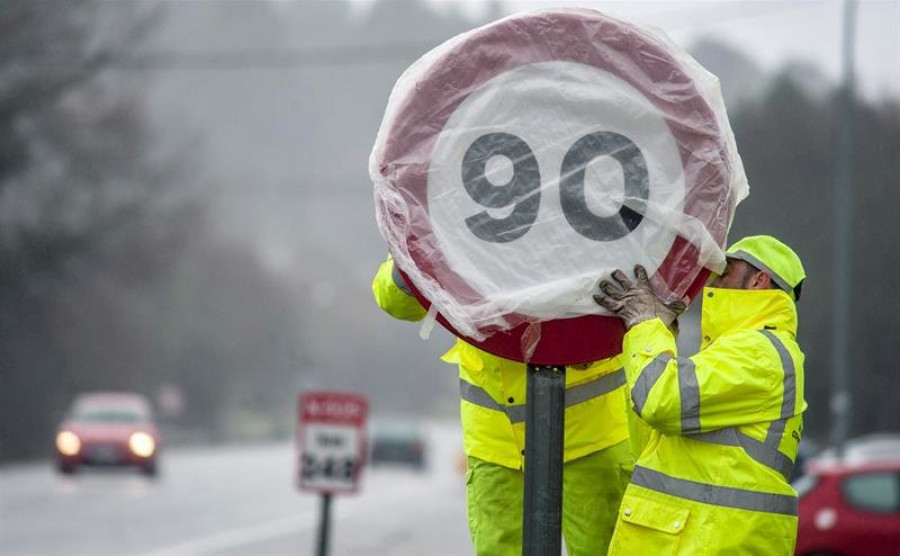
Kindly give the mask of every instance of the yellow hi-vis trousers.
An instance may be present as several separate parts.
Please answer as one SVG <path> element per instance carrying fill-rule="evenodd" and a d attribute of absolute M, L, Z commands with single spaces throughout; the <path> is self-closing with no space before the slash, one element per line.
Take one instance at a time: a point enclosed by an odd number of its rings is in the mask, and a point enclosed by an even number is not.
<path fill-rule="evenodd" d="M 588 556 L 605 555 L 613 532 L 620 503 L 629 481 L 634 463 L 627 440 L 613 446 L 568 462 L 563 466 L 563 536 L 568 556 Z M 483 556 L 522 556 L 523 495 L 524 472 L 469 457 L 467 475 L 468 522 L 476 555 Z"/>

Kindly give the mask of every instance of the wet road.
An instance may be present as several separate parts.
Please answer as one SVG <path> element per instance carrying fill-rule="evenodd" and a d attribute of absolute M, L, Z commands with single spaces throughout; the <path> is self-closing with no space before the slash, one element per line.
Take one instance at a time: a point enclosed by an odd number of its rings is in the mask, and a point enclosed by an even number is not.
<path fill-rule="evenodd" d="M 295 447 L 290 444 L 196 449 L 172 449 L 165 452 L 159 479 L 152 480 L 130 472 L 84 472 L 71 477 L 57 476 L 49 463 L 0 468 L 0 554 L 7 556 L 30 555 L 117 555 L 162 556 L 314 554 L 320 511 L 320 497 L 295 490 Z M 441 423 L 428 425 L 429 471 L 419 473 L 401 468 L 367 468 L 359 494 L 334 497 L 332 505 L 331 555 L 458 555 L 471 553 L 465 519 L 464 477 L 457 466 L 462 446 L 456 423 Z"/>

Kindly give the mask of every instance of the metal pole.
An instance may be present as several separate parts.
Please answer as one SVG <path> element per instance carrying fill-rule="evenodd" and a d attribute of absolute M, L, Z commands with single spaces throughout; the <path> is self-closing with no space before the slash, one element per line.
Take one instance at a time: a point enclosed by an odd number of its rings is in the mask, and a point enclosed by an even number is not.
<path fill-rule="evenodd" d="M 854 42 L 856 11 L 856 0 L 845 0 L 843 18 L 843 81 L 840 99 L 840 115 L 834 212 L 835 222 L 835 255 L 833 261 L 833 273 L 835 281 L 835 313 L 833 321 L 833 355 L 834 385 L 831 402 L 835 449 L 839 458 L 843 458 L 850 418 L 850 396 L 847 385 L 849 358 L 849 286 L 851 278 L 850 252 L 852 244 L 852 216 L 853 211 L 851 190 L 852 182 L 853 111 L 854 95 Z"/>
<path fill-rule="evenodd" d="M 565 392 L 565 366 L 541 366 L 527 365 L 527 378 L 523 523 L 523 556 L 556 556 L 561 555 L 562 493 Z"/>
<path fill-rule="evenodd" d="M 321 499 L 321 504 L 320 521 L 317 542 L 316 554 L 319 556 L 327 556 L 329 551 L 330 519 L 331 497 L 333 496 L 329 493 L 323 493 Z"/>

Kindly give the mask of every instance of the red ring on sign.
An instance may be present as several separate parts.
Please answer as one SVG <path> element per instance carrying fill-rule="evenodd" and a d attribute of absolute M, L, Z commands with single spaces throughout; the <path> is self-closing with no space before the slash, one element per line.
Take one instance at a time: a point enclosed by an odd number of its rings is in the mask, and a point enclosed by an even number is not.
<path fill-rule="evenodd" d="M 659 110 L 678 146 L 685 175 L 686 194 L 683 212 L 702 221 L 720 246 L 724 245 L 733 207 L 729 184 L 730 162 L 715 112 L 701 96 L 689 74 L 660 41 L 637 28 L 591 10 L 539 11 L 504 20 L 476 30 L 435 59 L 397 110 L 380 154 L 379 171 L 410 204 L 428 208 L 427 189 L 428 163 L 439 135 L 460 104 L 488 80 L 522 65 L 542 62 L 561 61 L 582 63 L 612 73 L 645 95 Z M 596 315 L 542 322 L 540 339 L 529 363 L 548 365 L 575 364 L 599 360 L 620 353 L 624 329 L 619 318 Z M 462 304 L 477 302 L 481 297 L 448 264 L 435 243 L 430 219 L 420 218 L 408 222 L 407 248 L 418 269 L 435 280 Z M 679 236 L 655 274 L 671 288 L 698 271 L 699 249 Z M 461 335 L 439 314 L 438 321 L 456 335 L 494 355 L 518 361 L 524 360 L 523 338 L 527 322 L 506 331 L 481 330 L 492 335 L 482 342 Z M 704 284 L 710 272 L 702 268 L 687 290 L 687 296 L 693 300 Z M 413 286 L 414 295 L 427 307 L 430 303 Z M 523 316 L 512 314 L 513 322 L 525 320 Z M 598 37 L 602 37 L 602 47 L 595 46 Z"/>

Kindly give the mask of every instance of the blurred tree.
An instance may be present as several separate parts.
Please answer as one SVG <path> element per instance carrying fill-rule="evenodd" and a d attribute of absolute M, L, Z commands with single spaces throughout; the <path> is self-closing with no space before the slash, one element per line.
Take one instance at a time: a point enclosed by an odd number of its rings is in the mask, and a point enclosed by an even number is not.
<path fill-rule="evenodd" d="M 7 0 L 0 12 L 0 315 L 0 440 L 0 459 L 47 453 L 56 410 L 66 404 L 74 391 L 85 387 L 136 388 L 140 383 L 135 371 L 102 360 L 87 368 L 75 365 L 69 345 L 73 332 L 94 332 L 90 340 L 99 355 L 114 350 L 129 351 L 129 343 L 116 341 L 129 335 L 121 326 L 129 320 L 109 321 L 106 327 L 87 327 L 70 308 L 87 305 L 93 318 L 111 311 L 95 293 L 129 283 L 134 286 L 154 279 L 177 252 L 193 209 L 176 178 L 185 161 L 159 149 L 143 111 L 140 81 L 113 80 L 104 72 L 108 64 L 140 43 L 158 19 L 157 10 L 146 11 L 144 4 L 73 0 L 64 6 L 48 0 Z M 88 282 L 102 271 L 103 281 Z"/>
<path fill-rule="evenodd" d="M 764 93 L 769 78 L 755 62 L 745 53 L 731 46 L 710 38 L 704 38 L 693 44 L 689 50 L 692 56 L 705 68 L 718 77 L 722 86 L 722 90 L 728 109 L 733 109 L 746 102 L 756 100 Z"/>
<path fill-rule="evenodd" d="M 190 242 L 183 264 L 179 265 L 172 278 L 156 293 L 149 325 L 159 336 L 160 365 L 157 373 L 168 382 L 180 384 L 185 394 L 185 412 L 182 425 L 222 439 L 244 435 L 244 426 L 256 426 L 259 433 L 280 434 L 293 429 L 294 407 L 302 363 L 299 315 L 290 285 L 265 271 L 254 253 L 245 247 L 223 244 L 212 238 L 201 238 Z"/>

